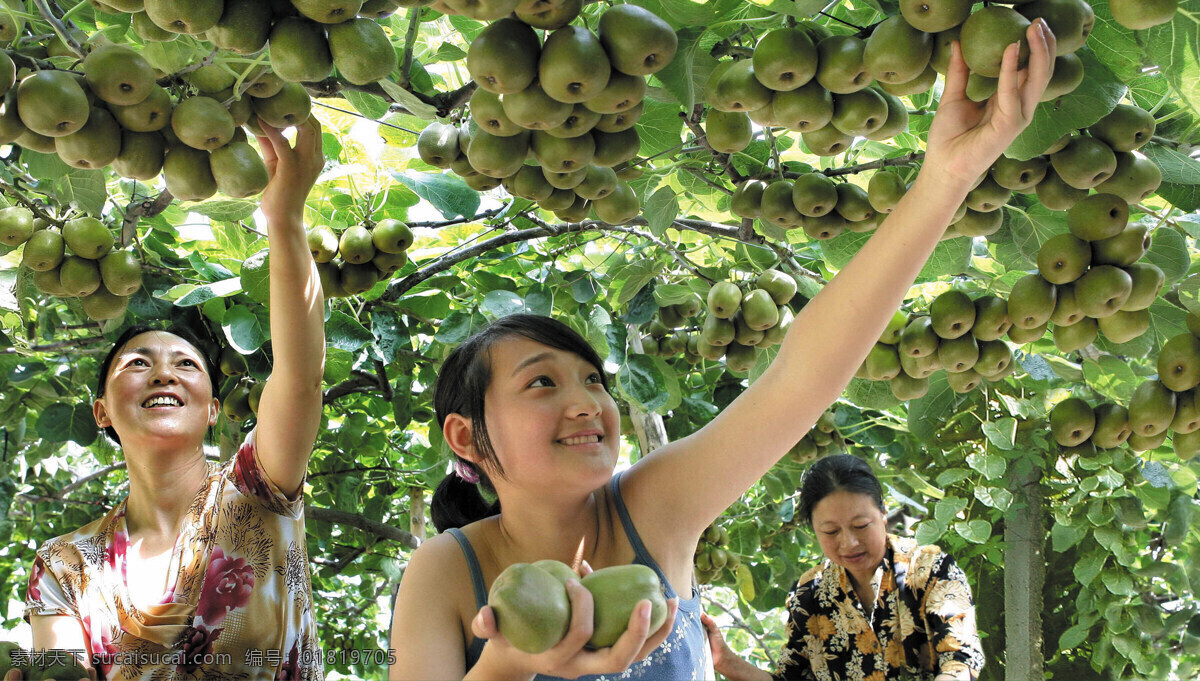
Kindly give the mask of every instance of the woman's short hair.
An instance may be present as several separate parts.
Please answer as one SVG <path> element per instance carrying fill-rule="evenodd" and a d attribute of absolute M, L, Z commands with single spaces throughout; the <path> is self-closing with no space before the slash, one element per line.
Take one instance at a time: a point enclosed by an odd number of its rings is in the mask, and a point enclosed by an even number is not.
<path fill-rule="evenodd" d="M 549 317 L 531 314 L 513 314 L 498 319 L 463 342 L 451 352 L 440 369 L 434 390 L 434 406 L 438 424 L 443 427 L 449 414 L 458 414 L 472 420 L 472 439 L 475 450 L 487 464 L 486 468 L 504 476 L 504 470 L 495 453 L 486 428 L 484 402 L 491 379 L 490 349 L 499 341 L 516 336 L 526 338 L 555 349 L 573 353 L 593 365 L 599 373 L 606 391 L 608 384 L 601 358 L 588 341 L 566 324 Z M 484 467 L 455 456 L 457 465 L 468 467 L 478 474 L 480 482 L 476 484 L 468 483 L 452 472 L 444 479 L 435 492 L 431 508 L 432 519 L 439 531 L 468 524 L 499 512 L 499 502 L 488 503 L 480 493 L 480 488 L 494 496 L 494 489 Z"/>
<path fill-rule="evenodd" d="M 194 347 L 204 361 L 205 369 L 208 375 L 212 389 L 212 396 L 217 397 L 219 393 L 219 374 L 212 354 L 205 343 L 190 328 L 177 324 L 169 324 L 162 326 L 150 324 L 137 324 L 125 330 L 114 343 L 100 364 L 97 381 L 96 400 L 101 398 L 105 395 L 107 379 L 113 363 L 117 355 L 133 337 L 150 332 L 164 332 L 178 337 Z M 120 439 L 113 427 L 109 426 L 102 430 L 119 445 Z"/>
<path fill-rule="evenodd" d="M 813 510 L 820 501 L 831 494 L 840 491 L 867 495 L 881 512 L 886 513 L 883 500 L 881 483 L 865 460 L 849 454 L 839 454 L 824 457 L 816 461 L 805 474 L 801 486 L 798 514 L 805 524 L 811 527 Z"/>

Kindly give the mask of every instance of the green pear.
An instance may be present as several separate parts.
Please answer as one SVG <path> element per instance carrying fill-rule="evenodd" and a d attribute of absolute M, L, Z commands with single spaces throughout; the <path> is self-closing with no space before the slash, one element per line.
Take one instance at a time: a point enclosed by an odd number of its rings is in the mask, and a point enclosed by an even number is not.
<path fill-rule="evenodd" d="M 128 303 L 128 297 L 114 295 L 101 285 L 90 294 L 81 298 L 80 303 L 85 313 L 90 319 L 98 321 L 118 318 L 125 313 Z"/>
<path fill-rule="evenodd" d="M 632 76 L 613 70 L 606 86 L 598 93 L 580 103 L 586 108 L 594 112 L 602 114 L 611 114 L 630 109 L 642 102 L 645 95 L 647 86 L 644 78 L 640 76 Z"/>
<path fill-rule="evenodd" d="M 246 55 L 256 53 L 266 45 L 270 33 L 272 14 L 269 4 L 256 0 L 224 0 L 223 12 L 216 25 L 206 31 L 205 38 L 219 48 Z"/>
<path fill-rule="evenodd" d="M 552 193 L 547 197 L 539 202 L 539 207 L 550 212 L 555 212 L 568 209 L 575 203 L 576 196 L 573 190 L 569 189 L 558 189 L 552 187 Z M 546 177 L 543 172 L 543 179 Z"/>
<path fill-rule="evenodd" d="M 632 4 L 622 4 L 611 7 L 603 13 L 597 25 L 597 34 L 614 68 L 625 74 L 643 76 L 655 73 L 668 65 L 674 58 L 678 44 L 676 33 L 667 22 L 648 9 Z"/>
<path fill-rule="evenodd" d="M 761 201 L 763 192 L 767 185 L 764 181 L 758 179 L 750 178 L 739 184 L 730 200 L 730 212 L 741 218 L 752 219 L 760 217 L 761 213 Z"/>
<path fill-rule="evenodd" d="M 212 174 L 208 152 L 182 144 L 170 148 L 166 154 L 163 164 L 163 174 L 168 189 L 172 195 L 181 200 L 201 200 L 211 197 L 217 190 L 216 181 Z"/>
<path fill-rule="evenodd" d="M 95 169 L 106 167 L 118 156 L 121 146 L 120 127 L 106 110 L 99 108 L 93 108 L 86 124 L 75 132 L 55 139 L 55 151 L 66 164 L 76 168 Z"/>
<path fill-rule="evenodd" d="M 520 3 L 514 11 L 517 18 L 531 26 L 549 31 L 553 31 L 566 25 L 578 17 L 582 9 L 583 0 L 562 0 L 556 4 L 539 1 L 532 4 Z"/>
<path fill-rule="evenodd" d="M 836 212 L 846 220 L 857 222 L 870 219 L 874 216 L 875 212 L 869 201 L 868 192 L 857 185 L 847 182 L 836 184 L 836 190 L 838 198 L 835 208 Z"/>
<path fill-rule="evenodd" d="M 61 262 L 64 256 L 64 241 L 60 233 L 49 229 L 35 231 L 24 244 L 21 265 L 38 272 L 43 272 L 55 269 Z"/>
<path fill-rule="evenodd" d="M 59 275 L 59 281 L 63 295 L 71 297 L 83 297 L 95 292 L 101 285 L 102 281 L 97 261 L 73 255 L 68 255 L 63 260 L 58 269 Z"/>
<path fill-rule="evenodd" d="M 306 233 L 306 240 L 314 261 L 319 264 L 331 262 L 338 253 L 339 241 L 337 235 L 327 226 L 320 225 L 310 228 Z"/>
<path fill-rule="evenodd" d="M 1067 184 L 1053 168 L 1048 168 L 1045 177 L 1036 185 L 1036 194 L 1039 200 L 1046 208 L 1056 211 L 1066 211 L 1088 196 L 1088 189 L 1078 189 Z"/>
<path fill-rule="evenodd" d="M 170 123 L 174 105 L 168 92 L 163 88 L 155 84 L 150 90 L 149 94 L 139 103 L 129 106 L 109 105 L 108 108 L 118 123 L 127 130 L 138 132 L 151 132 L 160 130 Z"/>
<path fill-rule="evenodd" d="M 1062 150 L 1050 155 L 1051 162 L 1059 177 L 1067 184 L 1077 189 L 1090 189 L 1110 178 L 1116 169 L 1116 158 L 1111 147 L 1095 138 L 1081 136 L 1073 138 Z"/>
<path fill-rule="evenodd" d="M 595 125 L 595 129 L 605 132 L 618 132 L 633 127 L 639 120 L 644 110 L 644 102 L 639 104 L 625 111 L 611 114 L 606 114 L 602 115 Z"/>
<path fill-rule="evenodd" d="M 375 255 L 376 251 L 371 233 L 364 226 L 356 225 L 347 228 L 342 234 L 339 241 L 339 254 L 347 264 L 361 264 L 369 262 Z"/>
<path fill-rule="evenodd" d="M 418 137 L 417 145 L 418 153 L 423 161 L 438 168 L 448 168 L 451 162 L 459 156 L 460 152 L 458 144 L 458 128 L 453 125 L 443 124 L 435 121 L 424 128 Z"/>
<path fill-rule="evenodd" d="M 1037 261 L 1039 274 L 1052 284 L 1066 284 L 1080 278 L 1087 270 L 1091 262 L 1092 254 L 1090 245 L 1085 241 L 1072 234 L 1062 234 L 1052 237 L 1043 243 L 1038 252 Z"/>
<path fill-rule="evenodd" d="M 883 98 L 887 106 L 887 110 L 884 122 L 879 128 L 865 136 L 868 140 L 877 141 L 887 140 L 908 131 L 909 123 L 909 117 L 906 105 L 895 95 L 883 90 L 880 94 Z"/>
<path fill-rule="evenodd" d="M 1050 319 L 1056 326 L 1071 326 L 1086 318 L 1086 317 L 1075 296 L 1075 286 L 1073 282 L 1056 286 L 1057 293 L 1055 307 Z"/>
<path fill-rule="evenodd" d="M 1143 452 L 1153 450 L 1158 448 L 1164 444 L 1169 434 L 1168 430 L 1165 430 L 1153 436 L 1143 436 L 1136 433 L 1131 434 L 1127 441 L 1129 448 L 1135 452 Z"/>
<path fill-rule="evenodd" d="M 530 136 L 530 147 L 534 156 L 543 169 L 554 172 L 566 173 L 585 168 L 593 161 L 596 154 L 596 139 L 590 134 L 569 138 L 560 138 L 549 135 L 538 129 Z"/>
<path fill-rule="evenodd" d="M 264 123 L 273 127 L 281 129 L 292 126 L 297 126 L 307 121 L 311 112 L 311 97 L 300 83 L 287 82 L 276 95 L 266 98 L 252 98 L 251 102 L 256 116 Z"/>
<path fill-rule="evenodd" d="M 550 572 L 526 563 L 516 563 L 509 566 L 496 577 L 489 592 L 488 603 L 494 613 L 498 629 L 511 645 L 524 652 L 532 654 L 543 652 L 559 642 L 569 629 L 570 619 L 570 602 L 564 584 Z"/>
<path fill-rule="evenodd" d="M 722 153 L 734 153 L 744 150 L 750 143 L 753 137 L 753 131 L 749 116 L 743 112 L 724 112 L 711 108 L 705 116 L 705 130 L 707 143 L 715 151 Z"/>
<path fill-rule="evenodd" d="M 716 282 L 709 291 L 707 298 L 707 307 L 709 312 L 713 317 L 724 320 L 731 320 L 739 309 L 742 299 L 742 292 L 735 284 L 728 282 Z"/>
<path fill-rule="evenodd" d="M 480 128 L 489 134 L 502 137 L 512 136 L 522 132 L 524 128 L 511 120 L 505 112 L 500 95 L 480 87 L 475 90 L 470 99 L 470 111 L 472 119 Z M 460 141 L 466 136 L 460 136 Z"/>
<path fill-rule="evenodd" d="M 346 297 L 348 294 L 342 286 L 341 281 L 341 271 L 337 262 L 324 262 L 316 265 L 321 285 L 323 297 L 327 300 Z"/>
<path fill-rule="evenodd" d="M 538 80 L 547 95 L 560 102 L 575 103 L 590 99 L 603 91 L 611 76 L 611 64 L 603 46 L 595 35 L 588 28 L 568 25 L 553 31 L 543 44 L 538 64 Z"/>
<path fill-rule="evenodd" d="M 515 174 L 503 179 L 502 184 L 511 195 L 539 202 L 550 197 L 555 190 L 546 180 L 540 166 L 526 164 Z"/>
<path fill-rule="evenodd" d="M 164 30 L 154 23 L 145 11 L 140 11 L 132 14 L 131 24 L 134 34 L 147 43 L 154 42 L 168 42 L 178 37 L 177 33 Z"/>
<path fill-rule="evenodd" d="M 373 20 L 364 18 L 354 18 L 327 26 L 328 47 L 334 66 L 344 79 L 353 84 L 364 85 L 384 79 L 398 66 L 398 60 L 389 38 L 383 28 Z"/>
<path fill-rule="evenodd" d="M 1157 191 L 1162 181 L 1162 173 L 1156 164 L 1140 153 L 1134 152 L 1116 152 L 1117 166 L 1111 178 L 1096 186 L 1095 191 L 1119 196 L 1131 205 L 1147 199 Z"/>
<path fill-rule="evenodd" d="M 443 4 L 455 14 L 459 14 L 480 21 L 494 21 L 510 15 L 521 0 L 443 0 Z"/>
<path fill-rule="evenodd" d="M 811 81 L 817 71 L 818 57 L 816 46 L 808 32 L 802 29 L 793 27 L 786 27 L 771 31 L 761 38 L 755 47 L 752 58 L 756 77 L 765 86 L 776 91 L 791 91 Z"/>
<path fill-rule="evenodd" d="M 574 108 L 571 104 L 557 100 L 544 90 L 540 83 L 533 83 L 521 91 L 502 95 L 500 99 L 504 114 L 514 123 L 526 129 L 535 130 L 544 130 L 560 126 L 571 114 Z"/>
<path fill-rule="evenodd" d="M 994 181 L 989 174 L 985 176 L 979 185 L 968 193 L 964 203 L 970 209 L 979 212 L 990 212 L 998 210 L 1011 198 L 1011 190 L 1004 188 Z"/>
<path fill-rule="evenodd" d="M 1131 225 L 1119 234 L 1110 238 L 1092 242 L 1093 256 L 1093 263 L 1123 267 L 1130 265 L 1138 261 L 1150 247 L 1151 235 L 1147 226 L 1143 225 Z"/>
<path fill-rule="evenodd" d="M 998 296 L 984 294 L 974 300 L 975 313 L 975 320 L 971 328 L 971 333 L 981 342 L 998 340 L 1008 332 L 1012 325 L 1008 311 L 1008 304 L 1006 300 Z"/>
<path fill-rule="evenodd" d="M 830 177 L 818 172 L 804 174 L 795 180 L 792 187 L 792 198 L 795 209 L 802 215 L 808 217 L 820 217 L 828 214 L 836 208 L 839 196 L 836 185 Z"/>
<path fill-rule="evenodd" d="M 980 350 L 976 340 L 970 333 L 951 339 L 942 339 L 938 347 L 938 359 L 946 371 L 952 373 L 959 373 L 973 368 L 978 361 Z"/>
<path fill-rule="evenodd" d="M 587 106 L 587 102 L 574 104 L 570 114 L 559 126 L 544 130 L 545 133 L 556 137 L 568 138 L 581 136 L 595 129 L 600 121 L 606 115 L 590 110 Z M 614 132 L 624 132 L 628 130 L 633 130 L 633 126 Z M 641 107 L 641 101 L 636 105 Z"/>
<path fill-rule="evenodd" d="M 792 276 L 775 269 L 767 269 L 756 278 L 755 283 L 757 288 L 768 292 L 776 305 L 786 305 L 795 295 L 797 291 L 797 283 Z"/>
<path fill-rule="evenodd" d="M 1123 270 L 1117 267 L 1108 265 L 1095 265 L 1076 281 L 1076 296 L 1081 308 L 1086 315 L 1097 319 L 1108 316 L 1118 311 L 1126 302 L 1132 291 L 1132 278 Z"/>
<path fill-rule="evenodd" d="M 516 19 L 506 18 L 492 23 L 479 33 L 469 46 L 467 56 L 467 69 L 479 87 L 497 94 L 505 94 L 519 92 L 529 86 L 538 75 L 538 60 L 541 50 L 541 44 L 534 30 L 528 25 Z"/>
<path fill-rule="evenodd" d="M 845 134 L 832 125 L 828 125 L 818 130 L 801 133 L 802 140 L 810 152 L 818 156 L 832 156 L 847 150 L 853 142 L 853 136 Z"/>
<path fill-rule="evenodd" d="M 124 250 L 118 250 L 109 253 L 99 260 L 99 269 L 104 287 L 112 294 L 118 296 L 130 296 L 142 287 L 142 264 L 136 255 L 130 251 Z"/>
<path fill-rule="evenodd" d="M 924 377 L 920 378 L 912 377 L 902 371 L 889 381 L 889 386 L 894 396 L 901 401 L 905 401 L 919 398 L 928 393 L 929 387 L 929 379 Z"/>
<path fill-rule="evenodd" d="M 1023 191 L 1033 188 L 1044 179 L 1049 163 L 1048 159 L 1041 155 L 1025 161 L 1019 161 L 1002 155 L 993 165 L 990 171 L 991 178 L 998 186 L 1015 191 Z"/>
<path fill-rule="evenodd" d="M 1011 350 L 1006 342 L 999 340 L 983 341 L 978 343 L 979 351 L 979 357 L 973 369 L 982 376 L 989 378 L 1001 375 L 1009 369 L 1013 359 Z"/>
<path fill-rule="evenodd" d="M 961 26 L 962 57 L 972 72 L 991 78 L 999 77 L 1002 58 L 1007 46 L 1015 42 L 1020 44 L 1019 67 L 1023 68 L 1027 63 L 1030 50 L 1025 32 L 1032 23 L 1012 8 L 999 6 L 987 6 L 971 14 Z"/>
<path fill-rule="evenodd" d="M 791 130 L 801 132 L 813 131 L 824 127 L 831 121 L 833 113 L 833 101 L 831 93 L 813 79 L 804 85 L 793 90 L 777 92 L 772 96 L 771 109 L 778 124 Z"/>
<path fill-rule="evenodd" d="M 1137 106 L 1118 104 L 1114 110 L 1095 124 L 1088 128 L 1088 132 L 1094 137 L 1104 142 L 1115 151 L 1128 152 L 1139 149 L 1152 139 L 1156 128 L 1156 123 L 1153 115 Z"/>
<path fill-rule="evenodd" d="M 1178 8 L 1178 0 L 1110 0 L 1109 7 L 1113 17 L 1118 23 L 1127 28 L 1135 30 L 1145 29 L 1171 21 L 1174 17 Z"/>
<path fill-rule="evenodd" d="M 1098 241 L 1117 236 L 1126 228 L 1129 215 L 1129 207 L 1125 200 L 1113 194 L 1094 194 L 1085 198 L 1070 209 L 1067 222 L 1072 233 L 1079 238 L 1088 241 Z"/>
<path fill-rule="evenodd" d="M 1151 379 L 1144 382 L 1135 389 L 1128 406 L 1130 427 L 1133 434 L 1148 438 L 1165 432 L 1174 418 L 1177 404 L 1176 395 L 1160 381 Z"/>
<path fill-rule="evenodd" d="M 467 157 L 472 167 L 480 173 L 493 178 L 502 178 L 511 175 L 520 169 L 529 150 L 530 137 L 528 132 L 508 137 L 497 137 L 480 130 L 471 137 L 467 152 Z"/>
<path fill-rule="evenodd" d="M 124 46 L 111 45 L 93 49 L 83 61 L 83 71 L 86 82 L 93 93 L 107 103 L 125 106 L 138 104 L 148 96 L 156 84 L 154 70 L 142 55 Z"/>
<path fill-rule="evenodd" d="M 797 210 L 793 199 L 794 195 L 794 185 L 791 181 L 783 179 L 773 181 L 764 189 L 761 201 L 761 219 L 784 228 L 797 227 L 801 221 L 801 215 Z"/>
<path fill-rule="evenodd" d="M 602 221 L 608 224 L 615 225 L 626 223 L 638 216 L 641 208 L 640 201 L 636 194 L 626 182 L 618 180 L 615 188 L 611 193 L 592 201 L 592 207 L 597 217 Z"/>
<path fill-rule="evenodd" d="M 223 12 L 224 6 L 223 0 L 190 0 L 186 3 L 175 0 L 145 0 L 144 10 L 152 22 L 160 28 L 171 33 L 198 35 L 208 30 L 217 24 Z"/>
<path fill-rule="evenodd" d="M 900 83 L 892 83 L 878 82 L 879 89 L 886 93 L 897 97 L 906 96 L 928 92 L 933 86 L 937 79 L 937 71 L 930 64 L 917 76 L 911 80 Z"/>
<path fill-rule="evenodd" d="M 960 24 L 936 33 L 933 37 L 933 51 L 930 61 L 930 66 L 939 74 L 946 75 L 953 44 L 961 38 L 961 24 Z"/>
<path fill-rule="evenodd" d="M 762 343 L 765 337 L 765 330 L 756 330 L 747 325 L 743 315 L 740 310 L 734 317 L 733 322 L 735 329 L 735 335 L 734 342 L 744 346 L 752 346 L 756 347 Z"/>
<path fill-rule="evenodd" d="M 899 351 L 901 355 L 916 358 L 929 356 L 935 354 L 940 344 L 940 336 L 933 330 L 931 317 L 925 316 L 918 316 L 909 321 L 901 332 L 899 342 Z"/>
<path fill-rule="evenodd" d="M 566 172 L 556 172 L 547 170 L 543 168 L 543 173 L 548 183 L 556 189 L 571 190 L 574 196 L 574 188 L 581 184 L 586 177 L 588 168 L 584 167 L 577 170 Z"/>
<path fill-rule="evenodd" d="M 585 199 L 592 201 L 603 198 L 615 191 L 617 184 L 615 172 L 610 168 L 597 166 L 590 163 L 585 169 L 584 178 L 574 189 L 577 195 Z"/>
<path fill-rule="evenodd" d="M 1186 434 L 1195 432 L 1200 429 L 1200 406 L 1196 399 L 1196 393 L 1194 389 L 1181 392 L 1177 395 L 1177 405 L 1175 415 L 1169 427 L 1172 431 L 1178 434 Z"/>
<path fill-rule="evenodd" d="M 961 394 L 970 392 L 979 386 L 983 379 L 981 375 L 976 372 L 972 369 L 968 369 L 960 372 L 947 372 L 946 379 L 948 384 L 954 392 Z"/>
<path fill-rule="evenodd" d="M 23 206 L 11 206 L 0 210 L 0 243 L 10 247 L 15 247 L 25 243 L 35 233 L 33 213 Z"/>
<path fill-rule="evenodd" d="M 303 15 L 317 22 L 334 25 L 352 20 L 362 7 L 362 0 L 291 0 L 291 4 Z"/>
<path fill-rule="evenodd" d="M 192 148 L 211 151 L 227 144 L 232 139 L 235 127 L 233 119 L 227 109 L 217 100 L 202 96 L 193 96 L 182 101 L 175 107 L 171 120 L 171 128 L 180 141 Z"/>
<path fill-rule="evenodd" d="M 999 231 L 1003 225 L 1004 216 L 1003 211 L 997 210 L 982 212 L 967 208 L 963 216 L 953 224 L 958 233 L 964 236 L 975 237 L 989 236 Z"/>
<path fill-rule="evenodd" d="M 747 346 L 734 342 L 726 346 L 725 359 L 727 369 L 731 372 L 740 373 L 747 373 L 754 367 L 757 361 L 757 354 L 753 346 Z"/>
<path fill-rule="evenodd" d="M 715 109 L 728 112 L 739 111 L 743 112 L 757 110 L 768 104 L 772 99 L 772 92 L 759 81 L 754 72 L 752 60 L 747 59 L 742 61 L 724 62 L 713 69 L 707 82 L 706 98 L 710 106 Z"/>
<path fill-rule="evenodd" d="M 898 173 L 888 170 L 881 170 L 874 174 L 868 184 L 867 191 L 868 201 L 874 210 L 881 213 L 891 213 L 907 191 L 908 185 Z"/>
<path fill-rule="evenodd" d="M 876 25 L 864 48 L 863 63 L 868 73 L 880 82 L 893 84 L 911 81 L 925 71 L 932 55 L 933 43 L 931 34 L 915 28 L 907 22 L 902 15 L 893 15 Z"/>
<path fill-rule="evenodd" d="M 822 87 L 831 92 L 843 94 L 860 90 L 870 85 L 872 77 L 868 72 L 863 61 L 866 44 L 863 40 L 854 36 L 838 35 L 823 39 L 818 44 L 818 66 L 815 79 Z"/>
<path fill-rule="evenodd" d="M 1090 5 L 1084 0 L 1036 0 L 1022 4 L 1014 9 L 1031 21 L 1041 17 L 1056 38 L 1056 55 L 1060 56 L 1074 52 L 1083 46 L 1095 25 L 1095 15 Z"/>
<path fill-rule="evenodd" d="M 285 81 L 280 78 L 267 68 L 263 67 L 264 68 L 256 73 L 258 74 L 246 79 L 249 84 L 246 88 L 245 93 L 258 98 L 265 98 L 273 96 L 279 92 L 285 86 Z"/>
<path fill-rule="evenodd" d="M 878 130 L 887 120 L 887 103 L 877 90 L 867 88 L 856 92 L 833 95 L 833 115 L 830 122 L 835 128 L 849 136 L 865 136 Z"/>
<path fill-rule="evenodd" d="M 1056 325 L 1052 334 L 1053 341 L 1057 349 L 1063 353 L 1075 352 L 1092 344 L 1098 336 L 1098 325 L 1095 319 L 1084 317 L 1075 324 L 1068 326 L 1062 326 Z"/>
<path fill-rule="evenodd" d="M 1135 263 L 1123 268 L 1126 273 L 1130 275 L 1133 283 L 1130 296 L 1122 306 L 1120 310 L 1129 311 L 1134 311 L 1148 308 L 1158 297 L 1165 283 L 1165 275 L 1162 270 L 1152 263 Z"/>
<path fill-rule="evenodd" d="M 1085 74 L 1083 64 L 1079 57 L 1074 54 L 1067 54 L 1056 57 L 1052 77 L 1040 99 L 1041 102 L 1049 102 L 1060 98 L 1075 91 L 1082 82 Z"/>
<path fill-rule="evenodd" d="M 826 240 L 834 238 L 853 225 L 859 224 L 849 222 L 839 214 L 835 212 L 816 218 L 801 216 L 799 224 L 803 229 L 808 237 L 815 240 Z M 871 221 L 863 221 L 868 224 Z"/>
<path fill-rule="evenodd" d="M 942 368 L 935 350 L 933 354 L 920 357 L 916 357 L 900 352 L 899 355 L 903 372 L 914 378 L 920 379 L 927 378 Z"/>
<path fill-rule="evenodd" d="M 1072 447 L 1081 444 L 1092 437 L 1096 424 L 1096 416 L 1091 406 L 1085 401 L 1079 398 L 1072 397 L 1058 403 L 1050 412 L 1050 430 L 1056 441 L 1061 447 Z"/>
<path fill-rule="evenodd" d="M 1056 291 L 1055 286 L 1037 274 L 1030 274 L 1018 280 L 1013 286 L 1008 299 L 1008 309 L 1010 318 L 1015 328 L 1032 330 L 1045 325 L 1053 313 L 1056 300 Z M 1010 338 L 1013 333 L 1010 328 Z"/>
<path fill-rule="evenodd" d="M 959 25 L 971 14 L 972 0 L 900 0 L 899 7 L 902 16 L 911 25 L 918 30 L 930 33 L 935 33 L 946 30 Z"/>
<path fill-rule="evenodd" d="M 1114 343 L 1125 343 L 1141 336 L 1149 329 L 1150 317 L 1148 310 L 1140 310 L 1136 311 L 1119 311 L 1107 317 L 1098 319 L 1100 330 L 1108 340 Z"/>
<path fill-rule="evenodd" d="M 900 373 L 901 369 L 900 361 L 897 349 L 893 346 L 880 343 L 876 343 L 867 356 L 864 362 L 866 372 L 870 380 L 882 381 L 891 379 Z"/>
<path fill-rule="evenodd" d="M 232 198 L 244 198 L 258 194 L 266 188 L 269 180 L 269 174 L 265 163 L 257 151 L 246 142 L 235 141 L 212 151 L 210 155 L 210 170 L 220 192 Z"/>
<path fill-rule="evenodd" d="M 17 110 L 23 124 L 32 132 L 49 137 L 60 137 L 76 132 L 86 124 L 91 109 L 88 100 L 79 80 L 66 71 L 42 70 L 25 77 L 17 88 Z"/>
<path fill-rule="evenodd" d="M 736 327 L 730 319 L 723 319 L 711 313 L 705 316 L 700 337 L 703 342 L 716 347 L 723 347 L 734 341 L 736 334 Z"/>
<path fill-rule="evenodd" d="M 946 340 L 959 338 L 970 331 L 975 321 L 976 313 L 974 303 L 966 293 L 956 290 L 949 290 L 938 296 L 930 305 L 930 315 L 932 328 L 939 337 Z"/>
<path fill-rule="evenodd" d="M 114 238 L 105 224 L 94 218 L 85 216 L 68 221 L 63 225 L 62 234 L 66 244 L 74 254 L 80 257 L 96 260 L 105 256 L 112 248 L 115 242 Z"/>
<path fill-rule="evenodd" d="M 750 328 L 757 331 L 764 331 L 774 326 L 779 320 L 778 309 L 777 305 L 769 292 L 759 288 L 755 288 L 745 295 L 742 300 L 740 309 L 746 324 Z"/>
<path fill-rule="evenodd" d="M 1178 393 L 1190 390 L 1200 384 L 1200 340 L 1189 331 L 1172 337 L 1162 345 L 1157 361 L 1158 379 L 1169 389 Z"/>
<path fill-rule="evenodd" d="M 1094 408 L 1095 425 L 1091 438 L 1096 447 L 1108 449 L 1118 447 L 1125 443 L 1131 433 L 1128 410 L 1123 406 L 1110 403 L 1101 403 Z"/>
<path fill-rule="evenodd" d="M 319 81 L 330 75 L 333 67 L 332 57 L 324 26 L 307 18 L 291 16 L 278 20 L 272 28 L 268 45 L 271 67 L 277 76 L 285 81 L 294 83 Z"/>

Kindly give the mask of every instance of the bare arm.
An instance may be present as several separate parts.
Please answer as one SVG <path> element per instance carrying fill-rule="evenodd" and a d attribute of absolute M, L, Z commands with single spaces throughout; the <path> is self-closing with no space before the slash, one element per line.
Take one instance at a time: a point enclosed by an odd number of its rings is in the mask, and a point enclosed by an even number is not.
<path fill-rule="evenodd" d="M 462 679 L 465 672 L 465 649 L 460 621 L 448 594 L 456 592 L 450 583 L 455 575 L 447 567 L 452 557 L 449 552 L 457 550 L 452 539 L 447 537 L 433 537 L 416 550 L 403 576 L 393 610 L 390 648 L 396 652 L 396 663 L 390 666 L 388 678 L 393 681 L 407 679 Z"/>
<path fill-rule="evenodd" d="M 280 131 L 263 124 L 267 136 L 258 138 L 272 179 L 261 199 L 270 243 L 270 323 L 274 368 L 261 397 L 257 433 L 258 457 L 268 477 L 290 498 L 299 492 L 320 423 L 322 404 L 321 388 L 325 351 L 323 299 L 317 272 L 307 245 L 303 216 L 305 198 L 323 167 L 320 124 L 312 117 L 297 129 L 295 148 L 291 147 Z"/>
<path fill-rule="evenodd" d="M 52 649 L 78 651 L 83 651 L 84 659 L 80 661 L 93 675 L 90 655 L 82 626 L 77 618 L 66 615 L 34 615 L 29 618 L 33 632 L 33 649 L 38 651 Z"/>
<path fill-rule="evenodd" d="M 1029 123 L 1053 68 L 1054 39 L 1038 20 L 1029 30 L 1031 56 L 1028 69 L 1018 72 L 1015 44 L 1006 53 L 997 95 L 981 106 L 965 98 L 967 69 L 956 46 L 946 87 L 933 123 L 925 163 L 911 190 L 846 267 L 798 314 L 774 362 L 764 375 L 699 432 L 666 446 L 640 461 L 621 483 L 635 517 L 650 517 L 655 509 L 670 508 L 675 522 L 657 537 L 673 546 L 687 544 L 770 468 L 810 429 L 819 416 L 841 393 L 903 299 L 972 184 Z"/>

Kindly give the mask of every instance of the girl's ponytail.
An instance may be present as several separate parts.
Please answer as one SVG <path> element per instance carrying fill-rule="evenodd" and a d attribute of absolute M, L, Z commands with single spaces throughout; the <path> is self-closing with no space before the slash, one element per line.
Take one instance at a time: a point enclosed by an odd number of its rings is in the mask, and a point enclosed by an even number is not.
<path fill-rule="evenodd" d="M 481 487 L 491 485 L 481 476 L 481 483 L 470 483 L 454 472 L 444 478 L 435 490 L 430 508 L 433 522 L 439 533 L 451 528 L 459 528 L 479 520 L 498 514 L 500 510 L 500 502 L 489 503 L 482 494 Z"/>

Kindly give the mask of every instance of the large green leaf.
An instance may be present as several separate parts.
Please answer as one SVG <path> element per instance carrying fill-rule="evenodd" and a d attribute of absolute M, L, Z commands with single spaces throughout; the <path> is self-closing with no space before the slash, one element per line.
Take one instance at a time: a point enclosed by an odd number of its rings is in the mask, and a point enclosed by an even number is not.
<path fill-rule="evenodd" d="M 36 429 L 40 437 L 50 442 L 64 442 L 70 440 L 81 446 L 90 446 L 98 437 L 98 428 L 90 405 L 82 404 L 69 405 L 60 403 L 51 405 L 41 412 L 37 421 Z"/>
<path fill-rule="evenodd" d="M 455 175 L 438 173 L 403 173 L 391 172 L 392 176 L 431 204 L 448 220 L 459 216 L 470 218 L 476 214 L 480 204 L 479 195 Z"/>
<path fill-rule="evenodd" d="M 653 412 L 666 406 L 670 398 L 666 388 L 666 379 L 659 364 L 655 362 L 655 358 L 644 355 L 631 354 L 626 357 L 626 362 L 619 370 L 617 376 L 617 386 L 621 393 L 638 405 L 645 411 Z"/>
<path fill-rule="evenodd" d="M 329 316 L 325 325 L 326 338 L 328 345 L 344 350 L 353 352 L 374 340 L 374 335 L 357 320 L 340 311 L 332 311 Z"/>

